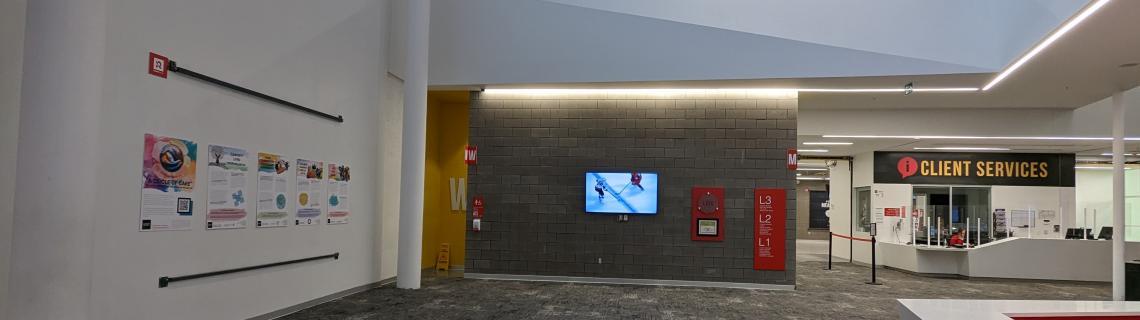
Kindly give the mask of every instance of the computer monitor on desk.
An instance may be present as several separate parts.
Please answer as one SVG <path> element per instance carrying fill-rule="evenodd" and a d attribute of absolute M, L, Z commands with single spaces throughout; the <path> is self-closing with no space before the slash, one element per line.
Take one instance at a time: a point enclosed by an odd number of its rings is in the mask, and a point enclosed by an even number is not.
<path fill-rule="evenodd" d="M 1099 234 L 1097 238 L 1101 240 L 1110 240 L 1112 239 L 1113 231 L 1113 227 L 1102 227 Z"/>
<path fill-rule="evenodd" d="M 1066 231 L 1065 239 L 1094 239 L 1091 229 L 1087 228 L 1067 228 Z"/>

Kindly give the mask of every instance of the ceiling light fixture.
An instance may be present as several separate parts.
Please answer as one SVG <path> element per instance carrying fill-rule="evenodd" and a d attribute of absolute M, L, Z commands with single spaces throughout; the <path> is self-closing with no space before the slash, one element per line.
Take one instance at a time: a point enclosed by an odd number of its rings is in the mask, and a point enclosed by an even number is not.
<path fill-rule="evenodd" d="M 805 168 L 801 167 L 796 169 L 798 170 L 796 171 L 829 171 L 829 169 L 823 168 Z"/>
<path fill-rule="evenodd" d="M 948 139 L 971 140 L 1066 140 L 1089 141 L 1110 141 L 1114 138 L 1108 137 L 1061 137 L 1039 136 L 941 136 L 929 135 L 931 136 L 919 135 L 823 135 L 823 138 L 867 139 Z M 1125 140 L 1132 141 L 1140 141 L 1140 137 L 1126 137 Z"/>
<path fill-rule="evenodd" d="M 795 179 L 800 180 L 829 180 L 829 178 L 825 177 L 798 177 Z"/>
<path fill-rule="evenodd" d="M 1086 7 L 1079 13 L 1056 30 L 1013 63 L 1006 68 L 981 89 L 987 91 L 996 85 L 1022 66 L 1028 61 L 1075 27 L 1109 2 L 1111 0 L 1097 0 Z"/>
<path fill-rule="evenodd" d="M 1122 155 L 1127 156 L 1135 156 L 1139 154 L 1129 153 L 1125 153 Z M 1113 156 L 1113 153 L 1102 153 L 1101 156 Z"/>
<path fill-rule="evenodd" d="M 1010 148 L 990 147 L 915 147 L 914 150 L 936 150 L 969 151 L 1010 151 Z"/>
<path fill-rule="evenodd" d="M 1112 170 L 1113 168 L 1114 167 L 1106 166 L 1075 166 L 1075 169 L 1082 170 Z M 1131 170 L 1136 169 L 1133 167 L 1125 167 L 1125 170 Z"/>
<path fill-rule="evenodd" d="M 821 145 L 825 146 L 842 145 L 851 145 L 854 143 L 850 142 L 804 142 L 801 144 L 806 145 Z"/>
<path fill-rule="evenodd" d="M 726 93 L 741 94 L 785 94 L 798 92 L 845 93 L 874 93 L 905 92 L 904 88 L 713 88 L 709 89 L 687 88 L 647 89 L 612 88 L 488 88 L 481 92 L 488 94 L 556 95 L 605 94 L 629 94 L 662 95 L 709 94 L 722 94 Z M 913 88 L 913 92 L 971 92 L 981 90 L 975 87 L 966 87 L 960 88 L 948 87 L 946 88 Z"/>
<path fill-rule="evenodd" d="M 826 153 L 830 151 L 826 149 L 800 149 L 795 151 L 801 153 L 805 152 L 810 153 Z"/>

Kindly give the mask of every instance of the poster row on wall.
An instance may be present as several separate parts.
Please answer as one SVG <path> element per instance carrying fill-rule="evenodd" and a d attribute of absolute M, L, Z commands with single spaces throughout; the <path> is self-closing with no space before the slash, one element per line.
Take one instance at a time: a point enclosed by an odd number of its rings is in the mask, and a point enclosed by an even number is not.
<path fill-rule="evenodd" d="M 207 180 L 206 229 L 244 229 L 251 223 L 248 199 L 256 199 L 252 220 L 255 227 L 264 228 L 320 224 L 325 212 L 324 224 L 346 224 L 349 218 L 349 191 L 350 169 L 345 165 L 298 158 L 293 162 L 279 154 L 259 152 L 256 159 L 256 195 L 248 195 L 251 154 L 247 150 L 230 146 L 208 145 Z M 198 161 L 197 144 L 190 140 L 146 134 L 143 158 L 143 181 L 140 212 L 140 231 L 189 230 L 193 227 L 194 196 Z M 289 202 L 293 202 L 293 210 L 289 212 Z M 290 179 L 295 183 L 292 189 L 289 184 Z"/>

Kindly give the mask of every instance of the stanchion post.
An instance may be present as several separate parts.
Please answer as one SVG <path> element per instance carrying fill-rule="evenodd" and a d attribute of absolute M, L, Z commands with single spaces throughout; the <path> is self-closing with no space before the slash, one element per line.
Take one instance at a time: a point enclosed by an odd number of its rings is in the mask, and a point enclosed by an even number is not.
<path fill-rule="evenodd" d="M 871 235 L 871 263 L 872 267 L 871 274 L 871 281 L 866 283 L 872 285 L 881 285 L 881 283 L 877 282 L 876 273 L 877 268 L 876 251 L 876 245 L 877 241 L 875 235 Z"/>
<path fill-rule="evenodd" d="M 832 270 L 832 260 L 833 240 L 834 234 L 831 232 L 829 232 L 828 243 L 829 241 L 828 261 L 827 270 Z"/>

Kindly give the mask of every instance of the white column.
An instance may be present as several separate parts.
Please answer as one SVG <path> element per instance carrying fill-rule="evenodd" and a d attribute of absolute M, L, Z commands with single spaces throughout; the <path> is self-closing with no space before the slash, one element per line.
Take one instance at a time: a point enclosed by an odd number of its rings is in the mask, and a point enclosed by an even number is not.
<path fill-rule="evenodd" d="M 1125 247 L 1124 237 L 1125 233 L 1125 194 L 1124 151 L 1125 147 L 1124 140 L 1125 113 L 1123 93 L 1119 91 L 1112 95 L 1113 113 L 1113 141 L 1112 148 L 1113 178 L 1112 201 L 1113 217 L 1112 221 L 1113 231 L 1112 239 L 1113 243 L 1112 258 L 1112 279 L 1113 299 L 1117 301 L 1123 301 L 1125 297 L 1125 259 L 1124 255 Z"/>
<path fill-rule="evenodd" d="M 407 24 L 407 50 L 405 58 L 404 107 L 403 118 L 403 143 L 401 153 L 401 184 L 397 278 L 397 288 L 416 289 L 420 287 L 422 247 L 425 161 L 426 143 L 428 51 L 430 0 L 408 0 Z"/>
<path fill-rule="evenodd" d="M 36 0 L 27 2 L 26 29 L 20 103 L 15 199 L 13 205 L 11 264 L 7 315 L 0 315 L 4 319 L 88 319 L 90 315 L 93 225 L 97 215 L 93 204 L 102 201 L 122 201 L 122 199 L 97 199 L 93 190 L 99 188 L 96 166 L 99 153 L 100 118 L 105 77 L 104 71 L 109 0 Z"/>

